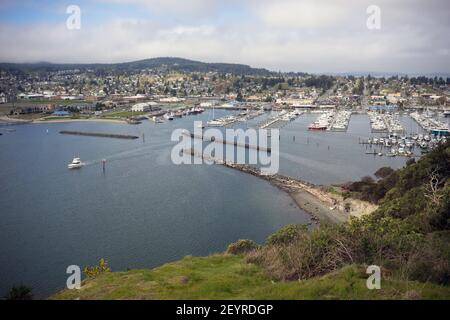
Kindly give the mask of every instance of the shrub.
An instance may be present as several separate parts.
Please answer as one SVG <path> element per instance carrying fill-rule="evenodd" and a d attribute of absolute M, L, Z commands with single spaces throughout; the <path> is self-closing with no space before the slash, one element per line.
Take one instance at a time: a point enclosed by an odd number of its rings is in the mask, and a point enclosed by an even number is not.
<path fill-rule="evenodd" d="M 269 237 L 267 241 L 269 245 L 285 245 L 291 243 L 301 237 L 301 235 L 307 231 L 307 227 L 304 225 L 288 225 L 270 236 Z"/>
<path fill-rule="evenodd" d="M 7 300 L 33 300 L 32 288 L 22 285 L 18 286 L 14 286 L 12 287 L 4 298 Z"/>
<path fill-rule="evenodd" d="M 112 271 L 108 265 L 107 260 L 106 262 L 103 258 L 99 260 L 99 265 L 90 267 L 85 267 L 83 271 L 88 278 L 94 278 L 103 273 Z"/>
<path fill-rule="evenodd" d="M 408 166 L 412 165 L 416 163 L 416 160 L 413 158 L 411 158 L 406 161 L 406 166 Z"/>
<path fill-rule="evenodd" d="M 377 177 L 380 178 L 384 178 L 388 176 L 394 172 L 394 171 L 395 170 L 390 167 L 383 167 L 379 169 L 373 174 Z"/>
<path fill-rule="evenodd" d="M 408 223 L 391 217 L 386 217 L 379 219 L 370 216 L 365 218 L 355 219 L 348 223 L 338 226 L 327 225 L 308 233 L 302 228 L 297 229 L 291 226 L 283 229 L 270 238 L 269 244 L 247 256 L 247 261 L 263 266 L 273 278 L 281 280 L 289 280 L 304 279 L 325 274 L 338 269 L 347 264 L 357 263 L 362 264 L 374 264 L 381 265 L 388 262 L 395 267 L 400 266 L 421 242 L 422 238 Z"/>
<path fill-rule="evenodd" d="M 445 285 L 450 285 L 450 232 L 448 231 L 429 234 L 426 241 L 423 244 L 415 253 L 410 256 L 403 271 L 411 280 L 416 280 L 425 282 L 429 281 Z"/>
<path fill-rule="evenodd" d="M 301 232 L 297 238 L 288 242 L 275 242 L 275 244 L 265 246 L 260 250 L 255 251 L 247 256 L 247 262 L 254 263 L 263 266 L 268 272 L 270 276 L 278 280 L 291 280 L 304 279 L 324 274 L 334 270 L 352 261 L 351 253 L 347 251 L 347 240 L 342 238 L 339 227 L 329 226 L 324 226 L 320 229 L 315 230 L 310 233 L 306 232 Z"/>
<path fill-rule="evenodd" d="M 236 242 L 229 245 L 227 249 L 227 253 L 235 255 L 244 254 L 249 252 L 258 248 L 258 246 L 254 241 L 246 239 L 241 239 Z"/>

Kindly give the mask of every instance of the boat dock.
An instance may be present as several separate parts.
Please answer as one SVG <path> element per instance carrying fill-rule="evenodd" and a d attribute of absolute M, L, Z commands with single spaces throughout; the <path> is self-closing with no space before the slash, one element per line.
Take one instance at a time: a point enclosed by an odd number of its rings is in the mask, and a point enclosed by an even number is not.
<path fill-rule="evenodd" d="M 440 132 L 445 133 L 441 135 L 448 135 L 449 130 L 448 125 L 440 121 L 425 113 L 421 114 L 417 112 L 410 113 L 410 117 L 415 120 L 422 129 L 429 133 L 430 133 Z"/>
<path fill-rule="evenodd" d="M 222 127 L 230 125 L 237 122 L 245 122 L 252 119 L 262 115 L 263 113 L 264 115 L 264 110 L 247 110 L 235 115 L 228 115 L 218 119 L 214 119 L 207 122 L 207 125 L 211 127 Z"/>
<path fill-rule="evenodd" d="M 383 132 L 402 133 L 406 131 L 400 122 L 397 116 L 389 113 L 380 113 L 372 111 L 373 112 L 368 112 L 368 114 L 370 121 L 372 132 L 379 132 L 379 133 Z"/>
<path fill-rule="evenodd" d="M 60 131 L 59 134 L 74 135 L 88 136 L 97 137 L 110 138 L 125 139 L 136 139 L 140 138 L 138 136 L 121 134 L 100 133 L 89 132 L 73 131 Z"/>
<path fill-rule="evenodd" d="M 342 132 L 346 132 L 348 128 L 349 123 L 352 113 L 353 112 L 345 110 L 341 110 L 337 112 L 336 112 L 328 130 L 333 131 Z"/>
<path fill-rule="evenodd" d="M 303 114 L 303 112 L 295 110 L 290 112 L 283 110 L 277 115 L 264 120 L 256 125 L 257 128 L 263 129 L 280 128 L 284 126 L 298 117 Z"/>
<path fill-rule="evenodd" d="M 400 136 L 395 133 L 394 133 L 381 137 L 374 137 L 367 139 L 363 139 L 359 138 L 359 144 L 365 145 L 366 150 L 365 154 L 377 154 L 381 156 L 384 155 L 391 157 L 400 156 L 413 157 L 417 157 L 417 152 L 414 152 L 416 148 L 420 148 L 421 153 L 427 152 L 442 143 L 446 143 L 447 138 L 443 136 L 437 136 L 418 134 L 404 135 Z"/>
<path fill-rule="evenodd" d="M 315 121 L 308 126 L 308 130 L 317 130 L 321 131 L 322 130 L 330 130 L 330 129 L 335 117 L 335 111 L 327 111 L 323 113 L 322 113 Z"/>

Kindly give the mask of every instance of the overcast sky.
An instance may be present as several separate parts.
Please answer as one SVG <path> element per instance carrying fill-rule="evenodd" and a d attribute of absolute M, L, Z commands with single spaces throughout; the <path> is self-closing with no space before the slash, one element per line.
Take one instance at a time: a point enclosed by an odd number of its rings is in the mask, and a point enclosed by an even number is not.
<path fill-rule="evenodd" d="M 87 1 L 13 0 L 0 0 L 0 62 L 35 62 L 39 61 L 60 62 L 120 62 L 162 56 L 175 56 L 209 62 L 221 62 L 242 63 L 277 71 L 336 72 L 349 72 L 368 71 L 417 73 L 450 72 L 450 0 L 307 0 L 96 0 Z M 81 28 L 77 30 L 68 30 L 66 8 L 73 4 L 81 8 Z M 369 5 L 377 5 L 381 11 L 381 29 L 369 30 L 365 24 L 369 16 L 366 11 Z"/>

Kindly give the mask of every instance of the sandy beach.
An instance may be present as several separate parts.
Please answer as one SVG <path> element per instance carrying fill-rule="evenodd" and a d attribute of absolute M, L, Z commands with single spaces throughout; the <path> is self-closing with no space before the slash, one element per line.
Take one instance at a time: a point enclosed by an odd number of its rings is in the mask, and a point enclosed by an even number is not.
<path fill-rule="evenodd" d="M 334 223 L 338 224 L 347 221 L 350 215 L 337 209 L 332 206 L 331 207 L 321 201 L 310 193 L 304 190 L 300 190 L 302 191 L 288 192 L 292 198 L 296 203 L 299 208 L 311 214 L 316 222 L 329 223 Z"/>
<path fill-rule="evenodd" d="M 368 202 L 350 198 L 345 199 L 339 195 L 325 190 L 326 188 L 281 175 L 261 175 L 258 169 L 245 165 L 238 165 L 226 163 L 221 164 L 261 178 L 269 182 L 273 185 L 283 190 L 289 194 L 295 202 L 299 208 L 311 214 L 315 221 L 321 223 L 332 223 L 339 224 L 345 222 L 351 217 L 360 217 L 371 213 L 379 207 Z"/>

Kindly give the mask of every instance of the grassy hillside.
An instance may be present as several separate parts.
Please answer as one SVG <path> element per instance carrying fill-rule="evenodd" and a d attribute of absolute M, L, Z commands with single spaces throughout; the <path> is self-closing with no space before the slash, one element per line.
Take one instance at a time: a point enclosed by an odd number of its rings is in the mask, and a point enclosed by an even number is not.
<path fill-rule="evenodd" d="M 261 267 L 246 262 L 243 256 L 222 254 L 205 257 L 186 257 L 178 262 L 167 264 L 155 269 L 135 270 L 124 272 L 107 272 L 85 282 L 80 290 L 65 290 L 51 297 L 51 299 L 412 299 L 450 299 L 450 292 L 447 287 L 441 286 L 435 284 L 392 280 L 382 280 L 381 290 L 367 290 L 366 285 L 365 267 L 352 265 L 324 276 L 302 281 L 276 282 L 269 278 Z"/>

